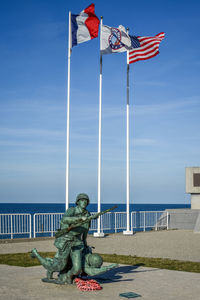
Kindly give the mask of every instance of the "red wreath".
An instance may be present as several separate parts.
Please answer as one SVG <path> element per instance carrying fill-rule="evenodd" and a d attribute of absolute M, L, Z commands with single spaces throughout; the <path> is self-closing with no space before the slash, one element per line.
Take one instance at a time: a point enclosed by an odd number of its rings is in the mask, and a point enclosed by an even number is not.
<path fill-rule="evenodd" d="M 98 282 L 94 280 L 90 279 L 92 280 L 87 280 L 86 278 L 86 280 L 79 278 L 77 278 L 74 280 L 78 289 L 82 291 L 88 291 L 101 290 L 102 288 Z"/>

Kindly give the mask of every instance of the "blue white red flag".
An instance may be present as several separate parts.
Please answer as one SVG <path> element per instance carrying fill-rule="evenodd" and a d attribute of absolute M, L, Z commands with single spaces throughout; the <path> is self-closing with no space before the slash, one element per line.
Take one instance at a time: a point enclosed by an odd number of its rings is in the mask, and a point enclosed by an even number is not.
<path fill-rule="evenodd" d="M 155 56 L 159 53 L 159 47 L 160 43 L 164 38 L 166 33 L 162 32 L 153 37 L 131 36 L 130 36 L 134 49 L 129 51 L 129 64 L 133 63 L 140 60 L 145 60 L 151 58 Z"/>
<path fill-rule="evenodd" d="M 91 4 L 91 5 L 82 11 L 81 11 L 79 15 L 72 14 L 71 17 L 72 40 L 72 47 L 78 44 L 92 39 L 98 37 L 99 24 L 100 22 L 98 18 L 95 14 L 95 8 L 94 4 Z"/>

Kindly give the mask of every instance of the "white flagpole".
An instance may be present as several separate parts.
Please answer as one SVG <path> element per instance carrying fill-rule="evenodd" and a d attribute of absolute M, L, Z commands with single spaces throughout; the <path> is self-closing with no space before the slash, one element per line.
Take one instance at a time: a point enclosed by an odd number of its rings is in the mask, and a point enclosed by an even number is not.
<path fill-rule="evenodd" d="M 68 42 L 68 83 L 67 102 L 67 122 L 66 145 L 66 193 L 65 198 L 66 202 L 65 204 L 66 210 L 68 209 L 69 205 L 69 122 L 70 104 L 70 72 L 71 54 L 71 43 L 72 45 L 71 38 L 71 12 L 69 12 L 69 23 Z"/>
<path fill-rule="evenodd" d="M 129 129 L 130 125 L 129 124 L 129 51 L 127 51 L 127 94 L 126 113 L 127 117 L 126 124 L 127 129 L 126 140 L 126 205 L 127 223 L 127 227 L 126 231 L 123 231 L 123 234 L 128 235 L 132 235 L 134 231 L 130 230 L 130 166 L 129 147 L 129 138 L 130 140 Z M 128 33 L 128 28 L 127 30 L 127 35 Z"/>
<path fill-rule="evenodd" d="M 102 46 L 102 31 L 103 17 L 101 17 L 100 28 L 100 72 L 99 91 L 99 133 L 98 152 L 98 212 L 102 211 L 101 210 L 101 130 L 102 112 L 102 56 L 101 52 Z M 99 217 L 98 220 L 97 232 L 94 233 L 94 237 L 104 237 L 104 233 L 102 232 L 101 231 L 101 217 Z"/>

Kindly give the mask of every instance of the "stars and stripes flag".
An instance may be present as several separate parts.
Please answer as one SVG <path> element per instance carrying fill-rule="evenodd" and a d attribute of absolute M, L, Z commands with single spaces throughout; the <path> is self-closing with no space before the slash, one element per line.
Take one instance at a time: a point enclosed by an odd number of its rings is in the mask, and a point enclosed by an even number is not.
<path fill-rule="evenodd" d="M 145 60 L 151 58 L 155 56 L 159 53 L 159 47 L 160 43 L 164 38 L 166 33 L 162 32 L 153 37 L 131 36 L 131 41 L 134 48 L 134 49 L 129 51 L 129 60 L 128 58 L 129 64 L 130 64 L 140 60 Z"/>

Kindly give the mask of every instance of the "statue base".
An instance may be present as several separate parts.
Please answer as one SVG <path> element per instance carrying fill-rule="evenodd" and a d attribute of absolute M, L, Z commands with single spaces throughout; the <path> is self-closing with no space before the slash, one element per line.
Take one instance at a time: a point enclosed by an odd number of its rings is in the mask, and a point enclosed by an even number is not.
<path fill-rule="evenodd" d="M 62 282 L 56 279 L 52 279 L 44 278 L 40 280 L 44 281 L 42 282 L 57 284 L 61 285 L 65 285 L 67 283 L 63 282 Z"/>
<path fill-rule="evenodd" d="M 133 235 L 133 231 L 123 231 L 123 234 L 126 235 Z"/>
<path fill-rule="evenodd" d="M 101 238 L 105 236 L 103 232 L 96 232 L 92 235 L 95 237 L 97 237 Z"/>

